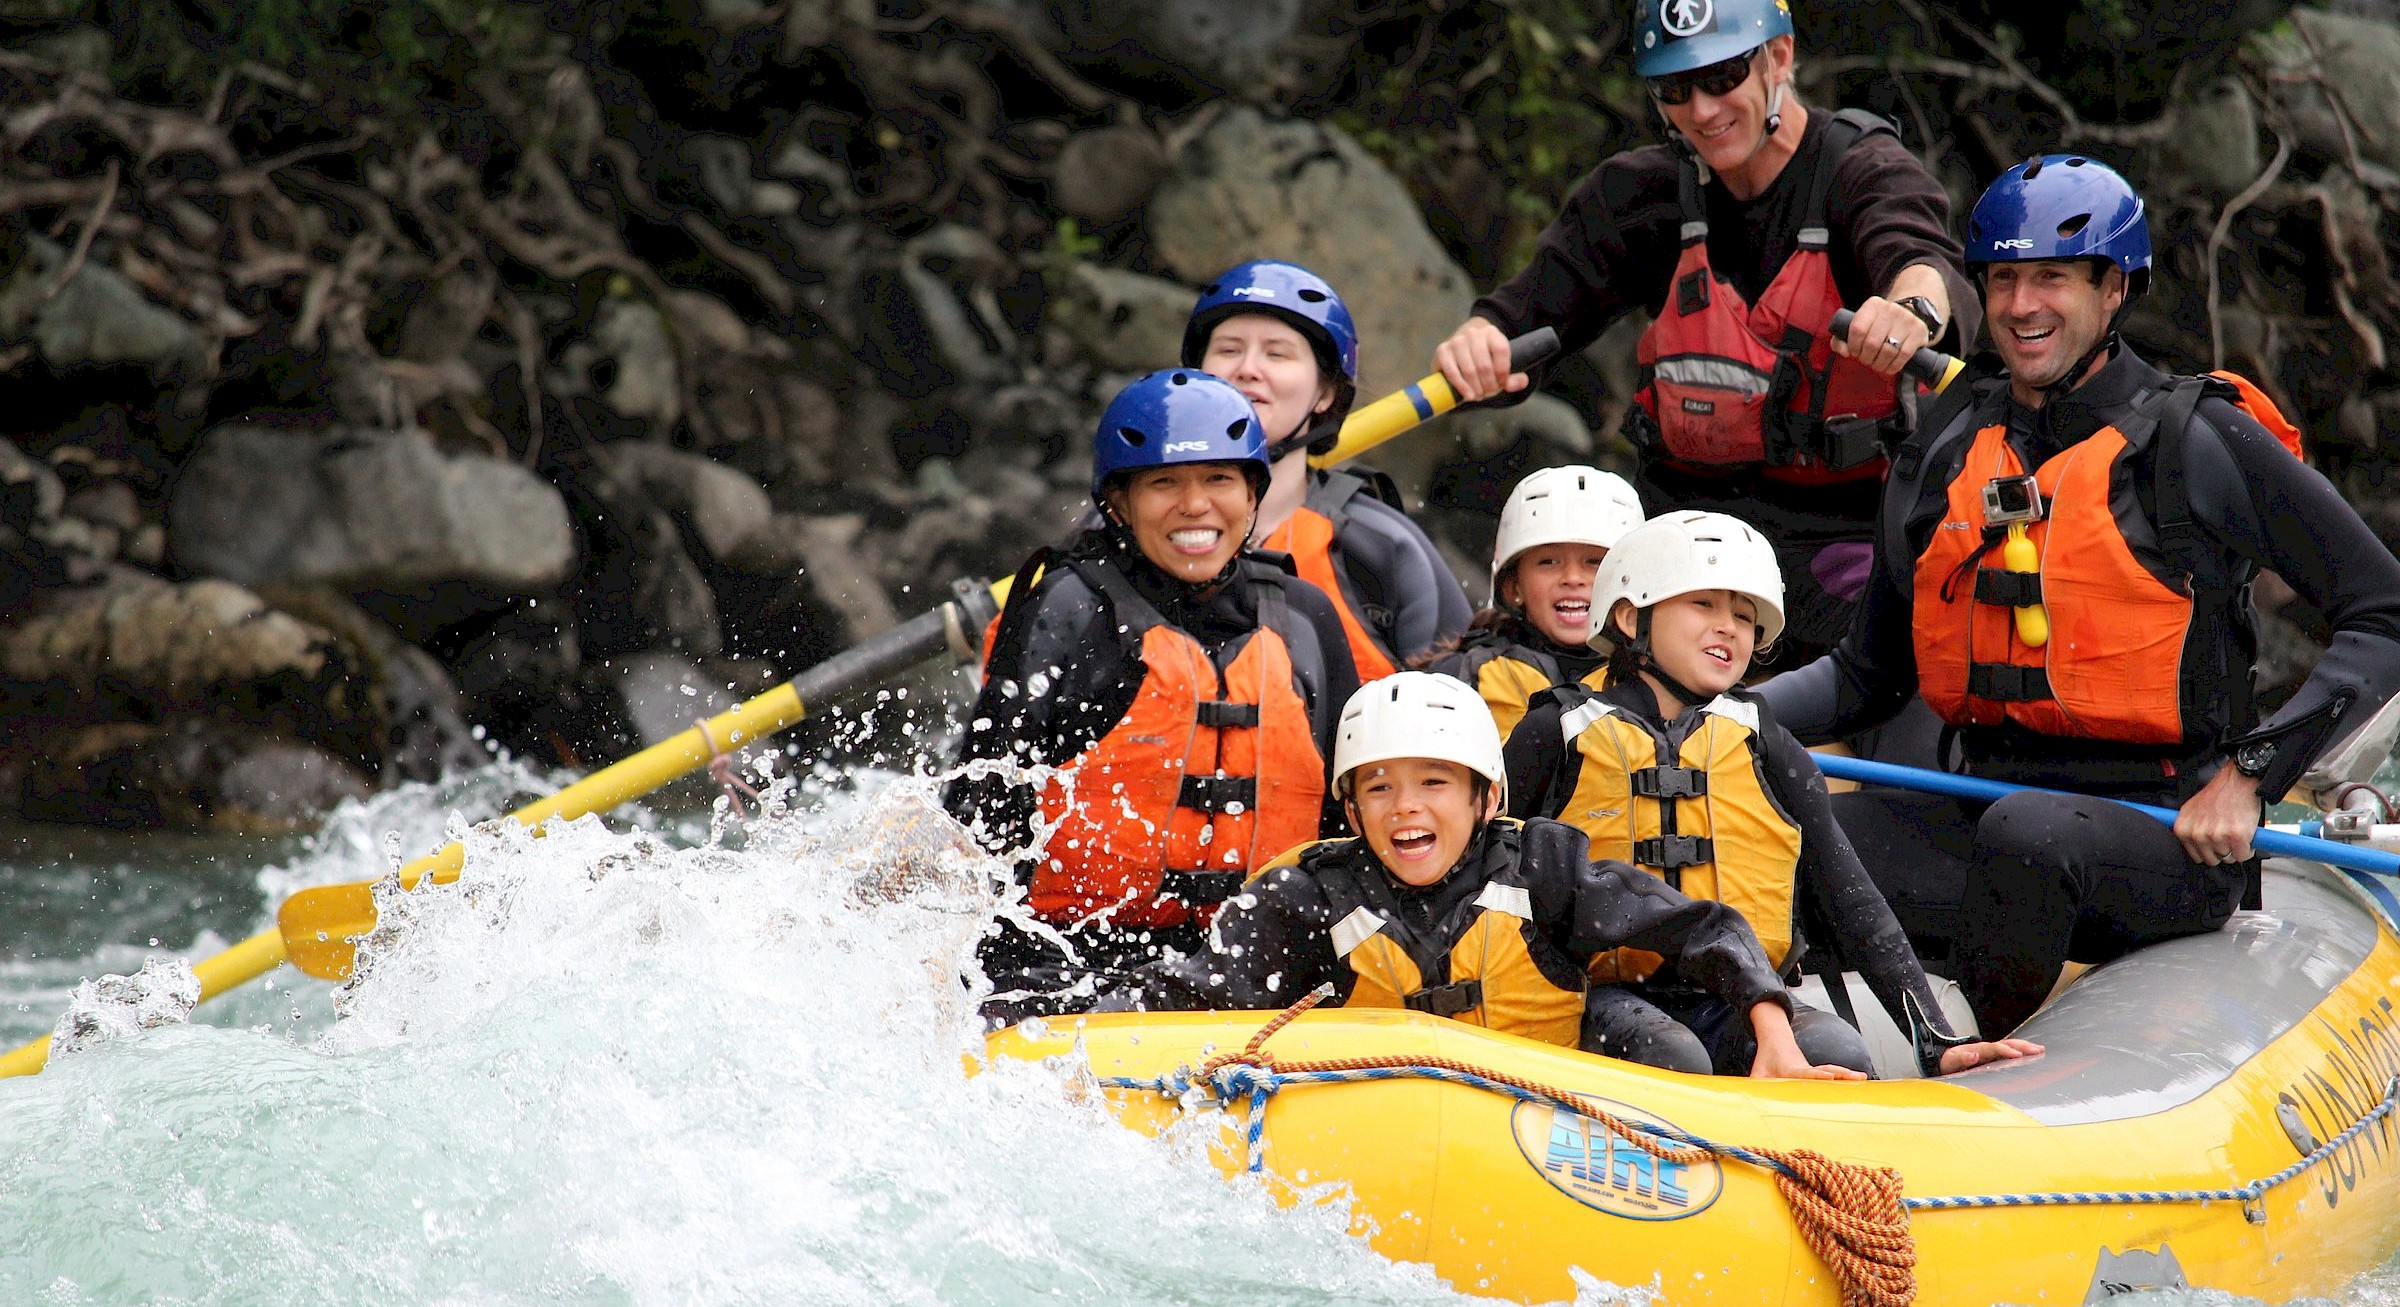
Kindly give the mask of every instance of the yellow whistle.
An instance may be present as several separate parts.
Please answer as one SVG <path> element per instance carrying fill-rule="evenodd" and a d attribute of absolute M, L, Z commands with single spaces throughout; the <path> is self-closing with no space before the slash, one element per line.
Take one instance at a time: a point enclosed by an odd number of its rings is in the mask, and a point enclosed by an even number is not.
<path fill-rule="evenodd" d="M 2008 525 L 2006 539 L 2002 547 L 2003 563 L 2007 571 L 2018 573 L 2038 573 L 2040 566 L 2038 552 L 2027 531 L 2027 524 L 2020 522 Z M 2045 607 L 2039 603 L 2014 608 L 2015 630 L 2020 641 L 2030 647 L 2044 647 L 2049 637 L 2049 625 Z"/>

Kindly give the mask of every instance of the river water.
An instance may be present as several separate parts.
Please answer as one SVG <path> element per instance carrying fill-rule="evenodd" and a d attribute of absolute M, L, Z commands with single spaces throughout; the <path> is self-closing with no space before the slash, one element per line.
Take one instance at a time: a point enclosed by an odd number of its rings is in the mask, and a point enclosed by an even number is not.
<path fill-rule="evenodd" d="M 1008 1063 L 971 1078 L 964 1063 L 982 1044 L 963 974 L 991 898 L 972 859 L 926 852 L 928 780 L 884 771 L 812 779 L 731 839 L 714 836 L 707 818 L 618 813 L 532 837 L 510 823 L 470 828 L 552 782 L 499 767 L 438 789 L 409 789 L 343 811 L 317 836 L 284 841 L 94 837 L 28 827 L 0 832 L 0 1034 L 10 1046 L 47 1032 L 82 977 L 137 970 L 149 955 L 201 956 L 268 923 L 267 906 L 296 887 L 367 877 L 457 831 L 469 838 L 469 878 L 394 906 L 401 928 L 345 991 L 283 970 L 172 1024 L 58 1058 L 42 1076 L 0 1081 L 0 1305 L 599 1304 L 1431 1303 L 1461 1301 L 1426 1269 L 1389 1263 L 1349 1236 L 1338 1205 L 1285 1211 L 1249 1183 L 1223 1181 L 1192 1139 L 1146 1140 L 1116 1126 L 1051 1068 Z M 2351 1289 L 2350 1304 L 2400 1304 L 2400 1273 L 2387 1268 Z M 1649 1293 L 1588 1285 L 1582 1301 L 1648 1301 Z M 2193 1292 L 2151 1298 L 2181 1305 L 2235 1300 Z"/>

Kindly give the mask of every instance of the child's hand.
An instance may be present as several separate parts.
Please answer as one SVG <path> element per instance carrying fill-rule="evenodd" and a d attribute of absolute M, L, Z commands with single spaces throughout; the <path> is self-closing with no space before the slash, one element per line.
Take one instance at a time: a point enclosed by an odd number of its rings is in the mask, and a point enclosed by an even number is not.
<path fill-rule="evenodd" d="M 2017 1037 L 1999 1040 L 1959 1045 L 1944 1050 L 1938 1073 L 1944 1076 L 1957 1073 L 1976 1066 L 2038 1054 L 2044 1051 L 2042 1046 Z"/>
<path fill-rule="evenodd" d="M 1752 1078 L 1775 1079 L 1865 1080 L 1865 1073 L 1836 1065 L 1815 1065 L 1808 1062 L 1796 1043 L 1788 1015 L 1780 1005 L 1770 1001 L 1762 1001 L 1751 1006 L 1749 1016 L 1758 1045 L 1750 1073 Z"/>

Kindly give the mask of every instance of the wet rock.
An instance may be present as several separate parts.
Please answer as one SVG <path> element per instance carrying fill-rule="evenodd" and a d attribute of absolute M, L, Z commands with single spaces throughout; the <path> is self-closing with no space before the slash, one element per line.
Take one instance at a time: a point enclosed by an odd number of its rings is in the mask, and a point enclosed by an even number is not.
<path fill-rule="evenodd" d="M 683 413 L 674 346 L 663 316 L 651 305 L 627 298 L 613 297 L 604 302 L 594 322 L 588 342 L 577 343 L 612 363 L 611 378 L 601 391 L 601 399 L 621 417 L 648 421 L 654 430 L 662 433 L 673 426 Z"/>
<path fill-rule="evenodd" d="M 1082 354 L 1104 369 L 1121 372 L 1144 372 L 1178 363 L 1184 327 L 1197 296 L 1193 289 L 1162 278 L 1080 262 L 1068 272 L 1063 290 L 1046 305 L 1050 324 L 1074 342 Z"/>
<path fill-rule="evenodd" d="M 1140 125 L 1117 124 L 1072 134 L 1051 164 L 1052 202 L 1060 212 L 1094 225 L 1113 223 L 1138 209 L 1170 172 L 1166 149 L 1156 133 Z"/>
<path fill-rule="evenodd" d="M 2269 63 L 2282 73 L 2281 96 L 2300 145 L 2325 158 L 2347 161 L 2354 142 L 2359 157 L 2390 172 L 2400 172 L 2400 26 L 2372 18 L 2299 7 L 2291 9 L 2289 29 L 2270 32 L 2258 42 Z M 2339 94 L 2339 104 L 2326 92 L 2329 87 Z M 2336 112 L 2349 119 L 2347 132 Z"/>
<path fill-rule="evenodd" d="M 180 476 L 167 513 L 169 551 L 183 568 L 252 585 L 274 582 L 323 582 L 359 594 L 428 601 L 450 586 L 489 596 L 539 593 L 569 576 L 576 555 L 566 507 L 554 489 L 517 464 L 478 454 L 444 455 L 423 430 L 338 428 L 320 432 L 239 423 L 210 430 Z"/>
<path fill-rule="evenodd" d="M 1198 285 L 1241 260 L 1264 257 L 1290 258 L 1331 281 L 1351 310 L 1361 332 L 1361 398 L 1375 397 L 1415 381 L 1429 370 L 1433 348 L 1465 317 L 1474 293 L 1463 272 L 1432 236 L 1414 202 L 1395 177 L 1343 131 L 1322 123 L 1272 119 L 1252 107 L 1228 110 L 1187 146 L 1149 206 L 1148 222 L 1156 250 L 1179 277 Z M 1379 461 L 1408 486 L 1419 486 L 1442 451 L 1423 440 L 1394 443 Z"/>
<path fill-rule="evenodd" d="M 202 987 L 188 960 L 150 957 L 135 975 L 105 975 L 79 984 L 53 1032 L 49 1053 L 52 1062 L 149 1029 L 186 1023 L 201 997 Z"/>
<path fill-rule="evenodd" d="M 746 538 L 765 527 L 774 510 L 764 490 L 739 472 L 701 456 L 647 442 L 618 441 L 594 449 L 593 457 L 609 475 L 629 484 L 675 517 L 686 538 L 720 559 L 733 552 Z"/>
<path fill-rule="evenodd" d="M 587 659 L 603 659 L 647 649 L 674 649 L 704 657 L 720 652 L 722 640 L 716 603 L 705 575 L 686 548 L 675 517 L 634 480 L 614 475 L 597 457 L 563 462 L 558 472 L 581 532 L 583 564 L 568 590 L 582 652 Z"/>
<path fill-rule="evenodd" d="M 357 660 L 326 631 L 268 608 L 255 594 L 226 582 L 207 579 L 177 586 L 127 569 L 115 569 L 101 586 L 45 592 L 16 622 L 0 630 L 0 706 L 75 720 L 109 718 L 156 721 L 215 710 L 367 759 L 375 756 L 371 710 L 359 690 L 365 681 Z"/>
<path fill-rule="evenodd" d="M 2253 183 L 2263 169 L 2257 107 L 2239 79 L 2229 76 L 2203 81 L 2173 107 L 2179 148 L 2161 154 L 2160 163 L 2203 191 L 2229 196 Z"/>
<path fill-rule="evenodd" d="M 323 587 L 270 587 L 260 597 L 277 610 L 332 633 L 364 669 L 369 706 L 383 726 L 378 778 L 385 786 L 406 781 L 427 782 L 484 765 L 490 758 L 465 716 L 466 701 L 441 664 L 337 592 Z"/>
<path fill-rule="evenodd" d="M 113 722 L 75 732 L 34 760 L 25 772 L 19 811 L 28 819 L 138 829 L 166 828 L 248 834 L 282 834 L 308 829 L 342 800 L 365 798 L 374 788 L 357 768 L 316 746 L 259 732 L 251 727 L 187 718 L 168 727 Z"/>
<path fill-rule="evenodd" d="M 69 256 L 63 247 L 36 234 L 24 237 L 28 256 L 0 289 L 0 340 L 31 339 L 42 359 L 55 369 L 119 363 L 143 364 L 160 378 L 199 366 L 208 349 L 201 331 L 179 315 L 150 301 L 122 273 L 88 258 L 62 286 L 56 281 Z"/>

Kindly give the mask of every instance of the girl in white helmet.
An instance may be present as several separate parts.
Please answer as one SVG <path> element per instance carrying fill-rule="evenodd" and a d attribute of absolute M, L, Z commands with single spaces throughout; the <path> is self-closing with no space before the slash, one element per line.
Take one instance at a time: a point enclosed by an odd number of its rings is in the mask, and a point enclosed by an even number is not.
<path fill-rule="evenodd" d="M 1152 962 L 1100 1001 L 1099 1010 L 1279 1009 L 1324 983 L 1348 1006 L 1404 1007 L 1565 1046 L 1583 1043 L 1589 965 L 1618 947 L 1653 949 L 1742 1021 L 1759 1055 L 1746 1069 L 1758 1076 L 1857 1079 L 1859 1071 L 1810 1064 L 1793 1037 L 1789 994 L 1738 914 L 1724 904 L 1687 898 L 1654 877 L 1617 862 L 1592 863 L 1586 836 L 1561 822 L 1501 818 L 1507 785 L 1499 734 L 1475 691 L 1452 677 L 1406 671 L 1364 687 L 1350 698 L 1337 727 L 1335 786 L 1356 837 L 1305 844 L 1270 863 L 1217 917 L 1207 954 Z"/>
<path fill-rule="evenodd" d="M 1618 538 L 1644 520 L 1640 501 L 1631 486 L 1614 474 L 1584 465 L 1538 469 L 1518 483 L 1501 513 L 1493 554 L 1490 599 L 1456 647 L 1441 651 L 1423 666 L 1474 686 L 1488 706 L 1504 740 L 1515 727 L 1532 695 L 1552 686 L 1580 682 L 1596 689 L 1603 685 L 1603 658 L 1590 648 L 1593 589 L 1609 550 Z"/>
<path fill-rule="evenodd" d="M 1772 643 L 1784 626 L 1782 579 L 1771 544 L 1745 522 L 1714 513 L 1675 512 L 1653 519 L 1618 539 L 1595 594 L 1594 608 L 1603 615 L 1591 641 L 1610 658 L 1607 688 L 1568 685 L 1537 696 L 1505 749 L 1514 813 L 1572 824 L 1590 839 L 1593 856 L 1627 861 L 1692 898 L 1736 907 L 1776 969 L 1793 977 L 1809 950 L 1860 971 L 1898 1024 L 1915 1033 L 1922 1070 L 1930 1075 L 2041 1050 L 2019 1039 L 1972 1045 L 1951 1033 L 1905 935 L 1833 818 L 1822 777 L 1806 750 L 1739 687 L 1755 651 Z M 1673 1069 L 1728 1072 L 1750 1063 L 1753 1032 L 1706 978 L 1686 975 L 1681 960 L 1630 948 L 1595 961 L 1588 1034 L 1599 1051 Z M 1802 1006 L 1792 1016 L 1797 1043 L 1809 1061 L 1869 1070 L 1866 1043 L 1843 1019 Z"/>

